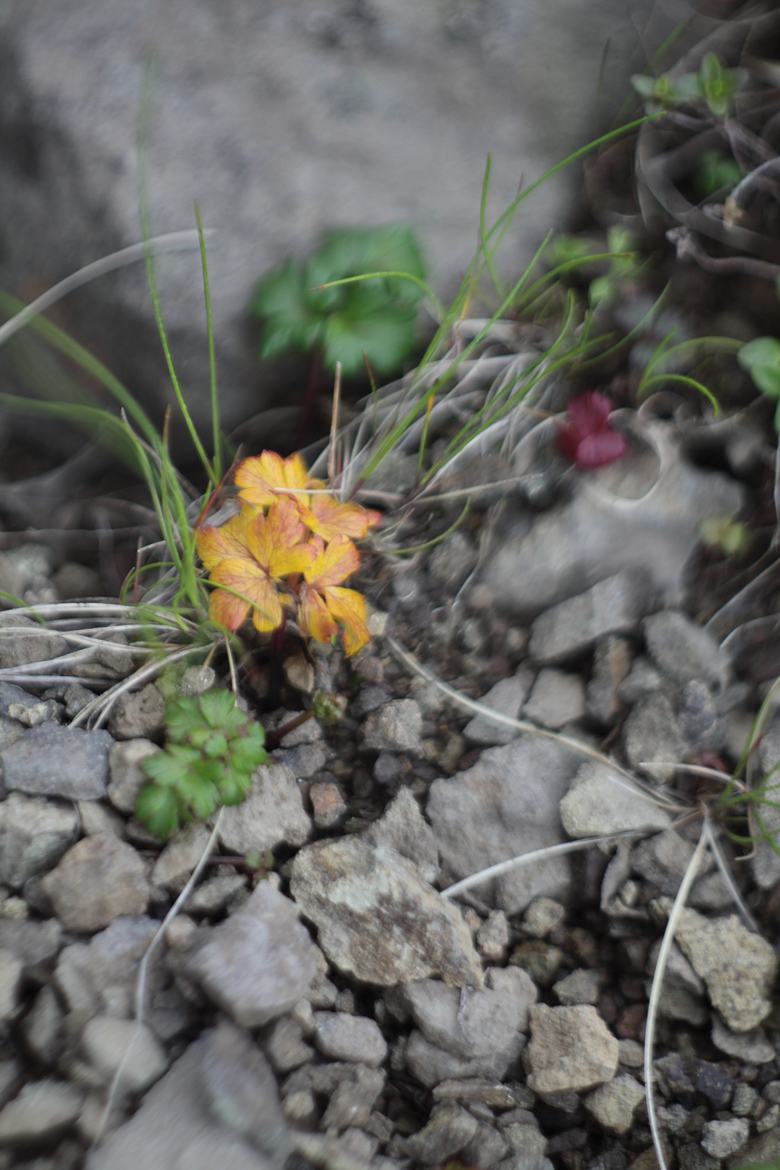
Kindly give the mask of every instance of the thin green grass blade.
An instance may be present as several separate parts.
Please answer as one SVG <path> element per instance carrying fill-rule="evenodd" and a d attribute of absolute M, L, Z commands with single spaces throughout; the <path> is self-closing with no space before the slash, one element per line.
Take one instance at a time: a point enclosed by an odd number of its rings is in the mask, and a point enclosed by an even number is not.
<path fill-rule="evenodd" d="M 486 217 L 487 200 L 492 162 L 492 156 L 488 152 L 482 186 L 480 204 L 480 237 L 482 249 L 487 269 L 499 298 L 503 298 L 504 294 L 493 265 L 492 256 L 487 246 Z"/>
<path fill-rule="evenodd" d="M 210 393 L 212 421 L 214 483 L 221 481 L 223 469 L 222 454 L 223 446 L 221 432 L 213 324 L 205 236 L 197 200 L 194 205 L 200 249 L 207 323 L 210 381 Z"/>

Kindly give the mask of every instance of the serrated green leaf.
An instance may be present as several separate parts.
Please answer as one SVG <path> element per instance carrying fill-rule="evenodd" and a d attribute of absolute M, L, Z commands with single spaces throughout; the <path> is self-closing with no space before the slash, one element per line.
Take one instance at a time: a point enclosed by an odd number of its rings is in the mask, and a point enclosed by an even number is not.
<path fill-rule="evenodd" d="M 247 737 L 233 741 L 230 746 L 229 757 L 229 766 L 231 770 L 235 768 L 244 773 L 250 774 L 266 760 L 267 754 L 263 744 Z"/>
<path fill-rule="evenodd" d="M 412 351 L 415 340 L 415 310 L 403 307 L 395 307 L 358 319 L 347 317 L 339 313 L 332 315 L 326 323 L 324 333 L 326 363 L 331 366 L 340 360 L 345 375 L 363 367 L 363 351 L 365 351 L 373 369 L 381 373 L 397 368 Z"/>
<path fill-rule="evenodd" d="M 183 697 L 172 702 L 166 707 L 165 724 L 168 738 L 180 743 L 186 742 L 193 729 L 202 726 L 203 720 L 196 697 Z"/>
<path fill-rule="evenodd" d="M 210 759 L 216 759 L 224 756 L 227 751 L 228 745 L 227 737 L 221 732 L 217 731 L 211 731 L 207 739 L 202 745 L 201 749 L 206 756 Z"/>
<path fill-rule="evenodd" d="M 184 745 L 172 744 L 164 751 L 145 758 L 141 763 L 142 770 L 159 785 L 167 787 L 176 787 L 182 779 L 197 763 L 200 759 L 200 753 L 195 750 Z"/>
<path fill-rule="evenodd" d="M 739 365 L 748 372 L 758 389 L 769 397 L 780 398 L 780 340 L 769 337 L 762 337 L 743 345 L 737 356 Z"/>
<path fill-rule="evenodd" d="M 231 691 L 221 689 L 213 689 L 203 693 L 199 696 L 198 705 L 209 728 L 226 730 L 229 722 L 233 726 L 240 726 L 245 720 L 245 715 L 237 709 L 235 699 Z M 239 719 L 236 724 L 234 717 L 238 713 Z"/>
<path fill-rule="evenodd" d="M 251 786 L 251 778 L 246 774 L 232 770 L 223 776 L 220 786 L 220 793 L 222 801 L 225 805 L 235 805 L 244 801 Z"/>
<path fill-rule="evenodd" d="M 176 794 L 171 788 L 162 788 L 156 785 L 149 785 L 140 792 L 136 804 L 136 816 L 154 835 L 165 840 L 178 828 L 180 821 L 180 804 Z"/>

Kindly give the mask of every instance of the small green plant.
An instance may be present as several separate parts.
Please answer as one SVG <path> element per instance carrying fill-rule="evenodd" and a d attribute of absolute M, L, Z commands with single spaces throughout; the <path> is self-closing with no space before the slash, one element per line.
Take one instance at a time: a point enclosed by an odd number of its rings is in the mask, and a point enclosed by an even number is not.
<path fill-rule="evenodd" d="M 704 101 L 712 117 L 721 120 L 727 116 L 737 94 L 747 78 L 747 70 L 739 68 L 728 69 L 715 53 L 710 52 L 704 55 L 698 72 L 673 77 L 668 74 L 653 77 L 646 74 L 632 76 L 631 82 L 635 90 L 645 99 L 647 113 L 654 113 L 660 110 L 674 108 L 690 102 Z"/>
<path fill-rule="evenodd" d="M 701 156 L 695 179 L 695 185 L 699 194 L 704 198 L 724 189 L 731 190 L 744 176 L 741 168 L 734 158 L 728 156 L 718 150 L 704 151 Z"/>
<path fill-rule="evenodd" d="M 197 697 L 178 698 L 167 705 L 165 720 L 167 739 L 166 750 L 146 758 L 141 766 L 152 782 L 140 792 L 136 808 L 137 817 L 154 835 L 166 839 L 182 824 L 209 816 L 220 806 L 242 803 L 250 789 L 252 772 L 266 761 L 265 730 L 237 708 L 234 696 L 227 690 L 213 689 Z"/>
<path fill-rule="evenodd" d="M 294 258 L 265 275 L 257 285 L 249 310 L 264 322 L 259 354 L 263 358 L 273 357 L 292 348 L 308 352 L 321 350 L 325 366 L 333 371 L 338 360 L 347 376 L 363 367 L 364 357 L 375 371 L 385 373 L 398 369 L 414 348 L 417 307 L 423 292 L 424 262 L 413 230 L 402 225 L 377 228 L 344 228 L 329 232 L 321 246 L 303 264 Z M 349 280 L 370 273 L 371 279 Z"/>
<path fill-rule="evenodd" d="M 699 524 L 698 530 L 701 541 L 706 547 L 720 551 L 725 557 L 735 557 L 744 553 L 750 545 L 750 533 L 744 524 L 734 520 L 733 516 L 727 515 L 706 519 Z"/>
<path fill-rule="evenodd" d="M 766 396 L 777 401 L 777 405 L 774 422 L 776 431 L 780 436 L 780 340 L 769 337 L 762 337 L 743 345 L 738 354 L 738 361 L 741 367 L 748 372 L 757 388 Z"/>

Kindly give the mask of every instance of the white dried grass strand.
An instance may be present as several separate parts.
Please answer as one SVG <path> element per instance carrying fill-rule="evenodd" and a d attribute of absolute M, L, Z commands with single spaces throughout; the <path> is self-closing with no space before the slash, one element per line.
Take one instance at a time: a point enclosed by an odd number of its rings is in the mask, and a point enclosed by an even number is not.
<path fill-rule="evenodd" d="M 200 249 L 198 230 L 189 229 L 184 231 L 165 234 L 151 239 L 146 243 L 141 242 L 122 249 L 85 266 L 56 284 L 20 311 L 0 328 L 0 346 L 33 319 L 67 294 L 100 277 L 120 268 L 144 259 L 147 248 L 156 256 L 167 253 Z M 214 235 L 214 228 L 203 231 L 206 237 Z"/>
<path fill-rule="evenodd" d="M 196 865 L 185 886 L 164 918 L 148 946 L 139 966 L 135 998 L 135 1028 L 126 1048 L 111 1084 L 103 1114 L 91 1147 L 93 1149 L 97 1146 L 104 1131 L 117 1097 L 123 1073 L 132 1050 L 140 1035 L 144 1021 L 147 977 L 151 958 L 164 936 L 166 929 L 184 906 L 200 876 L 217 841 L 223 812 L 221 807 L 210 835 Z"/>
<path fill-rule="evenodd" d="M 602 753 L 574 738 L 541 728 L 532 723 L 505 715 L 469 698 L 438 678 L 431 670 L 422 664 L 394 638 L 386 637 L 386 645 L 403 665 L 433 684 L 462 708 L 500 725 L 509 727 L 519 732 L 523 732 L 552 740 L 582 756 L 608 766 L 612 772 L 621 774 L 613 777 L 614 783 L 621 785 L 620 775 L 630 780 L 630 785 L 622 785 L 634 793 L 663 808 L 676 809 L 675 803 L 659 794 L 651 791 L 629 771 Z"/>
<path fill-rule="evenodd" d="M 628 830 L 623 832 L 565 842 L 541 848 L 512 858 L 489 867 L 457 882 L 441 891 L 442 897 L 453 898 L 474 886 L 499 877 L 524 865 L 563 854 L 582 850 L 611 841 L 645 835 L 643 830 Z"/>
<path fill-rule="evenodd" d="M 708 845 L 741 919 L 746 928 L 757 934 L 761 934 L 760 927 L 743 898 L 742 893 L 736 883 L 711 822 L 710 816 L 705 814 L 704 823 Z"/>
<path fill-rule="evenodd" d="M 670 951 L 679 921 L 692 885 L 697 875 L 700 859 L 708 843 L 708 838 L 705 818 L 697 845 L 687 867 L 670 912 L 658 955 L 649 997 L 644 1046 L 644 1072 L 647 1113 L 654 1147 L 660 1170 L 668 1170 L 664 1154 L 655 1106 L 653 1071 L 654 1038 L 660 997 Z"/>
<path fill-rule="evenodd" d="M 152 679 L 171 664 L 195 652 L 202 652 L 204 646 L 189 646 L 167 653 L 163 659 L 157 659 L 136 671 L 87 705 L 74 717 L 69 726 L 76 727 L 88 721 L 98 709 L 101 713 L 94 727 L 100 727 L 108 717 L 111 709 L 122 694 L 137 688 L 140 684 Z"/>

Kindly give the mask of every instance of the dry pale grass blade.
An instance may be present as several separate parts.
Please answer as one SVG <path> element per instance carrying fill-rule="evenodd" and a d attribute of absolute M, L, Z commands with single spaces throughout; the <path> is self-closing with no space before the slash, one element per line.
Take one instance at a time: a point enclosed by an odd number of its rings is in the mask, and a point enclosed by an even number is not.
<path fill-rule="evenodd" d="M 598 762 L 608 767 L 615 775 L 611 776 L 614 783 L 627 788 L 633 793 L 663 808 L 677 810 L 677 804 L 661 794 L 652 791 L 628 770 L 604 754 L 577 739 L 541 728 L 530 722 L 505 715 L 463 694 L 441 680 L 427 667 L 422 664 L 395 639 L 390 637 L 385 640 L 389 649 L 400 662 L 414 673 L 432 683 L 461 708 L 497 724 L 521 732 L 552 740 L 575 754 Z M 621 781 L 622 775 L 629 783 Z"/>
<path fill-rule="evenodd" d="M 105 1129 L 118 1095 L 122 1079 L 129 1057 L 140 1034 L 144 1022 L 148 969 L 152 956 L 162 941 L 168 926 L 180 912 L 191 894 L 217 842 L 222 816 L 223 809 L 220 809 L 208 840 L 198 861 L 184 888 L 175 901 L 152 938 L 139 966 L 135 998 L 135 1029 L 129 1041 L 110 1086 L 103 1114 L 91 1147 L 93 1149 L 98 1145 Z"/>
<path fill-rule="evenodd" d="M 138 688 L 157 676 L 171 665 L 194 653 L 203 653 L 204 646 L 193 645 L 165 652 L 163 657 L 145 665 L 85 706 L 70 723 L 71 728 L 87 723 L 94 728 L 98 728 L 106 722 L 112 708 L 122 695 Z M 89 722 L 94 714 L 99 715 L 93 724 Z"/>
<path fill-rule="evenodd" d="M 624 832 L 560 843 L 528 852 L 491 866 L 457 882 L 441 891 L 443 897 L 456 898 L 463 892 L 483 883 L 500 877 L 507 873 L 528 864 L 571 852 L 579 851 L 611 841 L 646 835 L 642 830 L 630 830 Z"/>
<path fill-rule="evenodd" d="M 760 928 L 745 901 L 736 883 L 709 816 L 705 816 L 704 821 L 708 844 L 711 852 L 741 919 L 746 928 L 755 933 L 760 934 Z"/>
<path fill-rule="evenodd" d="M 0 328 L 0 346 L 33 319 L 67 294 L 100 277 L 127 265 L 144 260 L 147 249 L 154 255 L 183 251 L 198 250 L 200 246 L 198 231 L 193 229 L 163 235 L 125 248 L 111 254 L 80 269 L 55 285 L 20 311 Z M 213 236 L 214 230 L 210 229 L 204 232 L 204 236 Z"/>
<path fill-rule="evenodd" d="M 708 837 L 705 818 L 698 842 L 686 870 L 668 918 L 657 960 L 649 997 L 644 1046 L 644 1072 L 647 1112 L 654 1147 L 660 1170 L 668 1170 L 665 1158 L 655 1106 L 653 1071 L 653 1059 L 655 1032 L 659 1002 L 670 951 L 679 920 L 689 893 L 698 871 L 702 855 L 708 844 Z"/>

